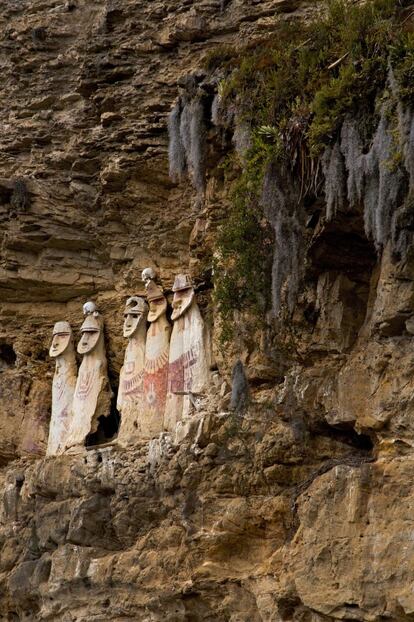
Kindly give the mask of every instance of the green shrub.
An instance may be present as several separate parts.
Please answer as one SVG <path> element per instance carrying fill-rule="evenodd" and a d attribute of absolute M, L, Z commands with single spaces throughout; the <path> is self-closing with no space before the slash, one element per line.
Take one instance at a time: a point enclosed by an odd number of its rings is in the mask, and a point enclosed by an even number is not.
<path fill-rule="evenodd" d="M 309 110 L 310 120 L 308 137 L 312 151 L 317 152 L 331 139 L 346 113 L 354 112 L 361 116 L 375 114 L 374 99 L 385 87 L 389 58 L 396 64 L 396 75 L 401 84 L 402 95 L 408 100 L 413 95 L 414 62 L 414 35 L 401 26 L 400 12 L 401 3 L 396 0 L 375 0 L 362 4 L 353 4 L 345 0 L 329 0 L 322 15 L 309 24 L 299 22 L 281 23 L 275 34 L 265 42 L 258 43 L 255 48 L 234 52 L 234 58 L 230 59 L 231 50 L 227 49 L 222 68 L 229 73 L 222 90 L 222 96 L 236 101 L 242 117 L 256 125 L 282 126 L 290 118 L 299 98 L 303 109 Z M 215 68 L 220 59 L 215 57 Z"/>
<path fill-rule="evenodd" d="M 258 134 L 253 137 L 253 146 L 245 155 L 243 166 L 236 154 L 224 165 L 233 172 L 235 168 L 239 173 L 237 179 L 232 185 L 230 192 L 231 208 L 226 216 L 220 229 L 217 241 L 217 252 L 215 262 L 215 300 L 223 322 L 221 336 L 224 342 L 232 338 L 233 334 L 232 322 L 233 311 L 249 309 L 253 323 L 255 318 L 262 317 L 267 307 L 271 285 L 270 280 L 270 266 L 272 258 L 272 233 L 268 224 L 263 218 L 260 198 L 264 172 L 267 165 L 279 148 Z"/>
<path fill-rule="evenodd" d="M 252 128 L 253 144 L 244 161 L 236 164 L 239 176 L 231 191 L 232 206 L 222 225 L 218 241 L 218 263 L 220 267 L 216 272 L 216 301 L 222 316 L 231 328 L 232 311 L 249 309 L 262 315 L 266 305 L 266 293 L 270 291 L 269 258 L 272 253 L 271 236 L 264 222 L 260 198 L 264 171 L 270 161 L 285 165 L 301 178 L 301 200 L 318 188 L 319 157 L 327 145 L 333 144 L 347 114 L 356 120 L 364 148 L 368 148 L 379 121 L 381 102 L 387 95 L 387 79 L 392 65 L 400 100 L 412 106 L 414 97 L 414 36 L 401 10 L 406 3 L 401 0 L 374 0 L 363 3 L 354 3 L 347 0 L 328 0 L 314 20 L 307 24 L 299 21 L 281 22 L 275 33 L 268 39 L 234 51 L 228 48 L 209 55 L 207 66 L 220 77 L 220 96 L 222 105 L 230 105 L 237 110 L 236 123 L 246 123 Z M 398 168 L 403 154 L 397 149 L 387 164 L 390 169 Z"/>

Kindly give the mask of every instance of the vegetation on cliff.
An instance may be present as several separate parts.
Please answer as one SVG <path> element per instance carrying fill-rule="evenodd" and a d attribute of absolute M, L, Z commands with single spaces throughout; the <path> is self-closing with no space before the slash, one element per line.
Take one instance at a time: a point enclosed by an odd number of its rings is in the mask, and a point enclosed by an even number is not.
<path fill-rule="evenodd" d="M 414 136 L 411 108 L 414 91 L 413 73 L 414 45 L 411 17 L 405 2 L 394 0 L 375 0 L 369 3 L 351 3 L 344 0 L 329 0 L 317 19 L 307 24 L 300 22 L 283 22 L 271 38 L 243 49 L 219 49 L 206 59 L 206 68 L 220 81 L 213 107 L 213 122 L 219 127 L 250 132 L 247 149 L 233 153 L 232 168 L 239 172 L 232 191 L 232 207 L 223 224 L 218 242 L 218 258 L 226 268 L 217 272 L 216 301 L 224 316 L 230 319 L 233 309 L 264 309 L 263 293 L 270 290 L 263 275 L 268 269 L 268 232 L 263 236 L 263 215 L 271 223 L 275 240 L 272 273 L 272 306 L 274 313 L 278 313 L 284 299 L 288 310 L 292 311 L 303 266 L 300 233 L 304 217 L 303 206 L 325 195 L 328 221 L 340 210 L 363 209 L 367 237 L 373 240 L 379 252 L 392 237 L 395 247 L 401 249 L 396 223 L 398 212 L 407 203 L 406 198 L 414 182 L 412 144 Z"/>

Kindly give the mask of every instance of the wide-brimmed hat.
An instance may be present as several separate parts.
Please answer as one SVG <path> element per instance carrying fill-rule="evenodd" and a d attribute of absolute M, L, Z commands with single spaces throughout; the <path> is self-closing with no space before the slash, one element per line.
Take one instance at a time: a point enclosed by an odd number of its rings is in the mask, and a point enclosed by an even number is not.
<path fill-rule="evenodd" d="M 176 275 L 173 286 L 172 291 L 175 292 L 187 289 L 194 287 L 193 286 L 191 279 L 191 277 L 187 274 L 178 274 L 180 275 Z"/>
<path fill-rule="evenodd" d="M 162 288 L 152 281 L 148 285 L 146 294 L 148 302 L 158 299 L 164 298 L 164 296 Z"/>

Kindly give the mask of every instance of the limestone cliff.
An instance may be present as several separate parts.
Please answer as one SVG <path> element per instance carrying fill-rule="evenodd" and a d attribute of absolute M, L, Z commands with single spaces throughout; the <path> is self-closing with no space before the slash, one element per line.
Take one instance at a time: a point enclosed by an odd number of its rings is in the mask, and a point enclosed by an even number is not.
<path fill-rule="evenodd" d="M 295 126 L 261 123 L 255 136 L 267 153 L 279 153 L 280 128 L 296 168 L 284 170 L 283 183 L 269 157 L 257 213 L 243 212 L 243 224 L 258 247 L 246 258 L 245 267 L 264 265 L 249 280 L 235 280 L 220 228 L 232 218 L 229 188 L 242 168 L 251 139 L 241 95 L 264 87 L 260 72 L 270 62 L 262 57 L 253 81 L 248 61 L 237 78 L 229 59 L 264 46 L 286 23 L 299 30 L 324 8 L 321 3 L 292 0 L 169 0 L 10 0 L 0 7 L 0 43 L 2 135 L 0 141 L 0 525 L 0 619 L 7 621 L 154 621 L 306 622 L 411 620 L 414 612 L 412 523 L 414 449 L 413 407 L 414 261 L 412 253 L 411 162 L 413 140 L 411 103 L 388 104 L 396 97 L 392 72 L 380 83 L 382 106 L 370 113 L 370 144 L 352 143 L 350 113 L 340 108 L 341 122 L 324 141 L 324 154 L 309 155 L 298 136 L 311 135 L 309 121 L 295 97 Z M 177 445 L 165 434 L 128 451 L 111 442 L 87 448 L 80 454 L 45 458 L 50 413 L 53 366 L 47 355 L 54 322 L 69 320 L 78 339 L 83 301 L 92 297 L 104 317 L 113 413 L 125 345 L 122 335 L 122 315 L 126 297 L 145 294 L 140 271 L 148 265 L 156 268 L 170 301 L 174 274 L 191 271 L 202 315 L 214 334 L 213 386 L 192 427 Z M 351 49 L 317 57 L 331 87 L 340 72 L 359 70 L 365 51 Z M 232 277 L 230 296 L 237 307 L 240 284 L 257 286 L 255 305 L 231 309 L 231 337 L 224 335 L 229 316 L 219 278 Z M 382 180 L 380 201 L 351 199 L 349 178 L 366 189 L 375 175 Z M 188 118 L 187 172 L 170 137 L 185 114 Z M 244 368 L 249 385 L 249 403 L 236 394 L 230 404 L 231 370 L 237 359 L 243 393 Z M 409 2 L 397 3 L 408 38 L 413 28 Z M 398 127 L 391 126 L 389 104 L 398 109 Z M 302 37 L 295 50 L 314 45 L 313 36 Z M 382 167 L 384 149 L 396 158 Z M 228 162 L 232 151 L 239 151 L 238 166 Z M 109 442 L 117 432 L 113 427 L 106 432 Z M 382 49 L 375 41 L 374 52 L 381 58 Z"/>

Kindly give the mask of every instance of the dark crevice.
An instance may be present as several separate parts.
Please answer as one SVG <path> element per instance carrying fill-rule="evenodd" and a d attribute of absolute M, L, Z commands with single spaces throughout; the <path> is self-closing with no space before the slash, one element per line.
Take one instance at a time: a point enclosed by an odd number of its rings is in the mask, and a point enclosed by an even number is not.
<path fill-rule="evenodd" d="M 320 236 L 310 250 L 310 255 L 313 261 L 313 265 L 320 271 L 334 270 L 343 272 L 348 275 L 352 275 L 356 277 L 370 271 L 376 262 L 376 257 L 373 245 L 367 240 L 356 233 L 350 232 L 331 232 L 327 231 Z"/>
<path fill-rule="evenodd" d="M 111 409 L 110 413 L 107 417 L 101 416 L 98 421 L 98 427 L 96 432 L 90 434 L 86 437 L 85 444 L 86 447 L 92 447 L 98 445 L 107 443 L 114 439 L 118 432 L 120 420 L 120 417 L 115 405 L 115 399 L 111 399 Z"/>
<path fill-rule="evenodd" d="M 355 281 L 361 280 L 366 282 L 377 260 L 374 244 L 366 237 L 363 220 L 358 214 L 338 214 L 335 220 L 324 224 L 323 228 L 315 238 L 309 250 L 309 256 L 312 262 L 311 268 L 318 273 L 331 270 L 342 272 Z"/>
<path fill-rule="evenodd" d="M 370 436 L 366 434 L 358 434 L 350 424 L 343 424 L 335 426 L 332 426 L 325 422 L 319 422 L 313 424 L 310 431 L 311 435 L 318 436 L 328 437 L 362 451 L 370 451 L 374 449 L 374 444 Z"/>
<path fill-rule="evenodd" d="M 283 597 L 279 599 L 278 604 L 278 612 L 280 616 L 282 621 L 292 620 L 292 618 L 295 612 L 296 608 L 302 604 L 300 599 L 295 596 L 290 597 Z"/>
<path fill-rule="evenodd" d="M 17 357 L 12 345 L 5 343 L 0 343 L 0 370 L 10 368 L 15 366 L 16 361 Z"/>

